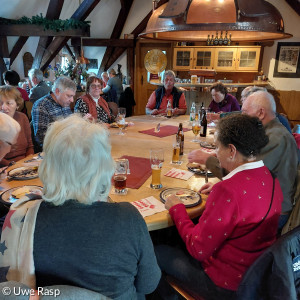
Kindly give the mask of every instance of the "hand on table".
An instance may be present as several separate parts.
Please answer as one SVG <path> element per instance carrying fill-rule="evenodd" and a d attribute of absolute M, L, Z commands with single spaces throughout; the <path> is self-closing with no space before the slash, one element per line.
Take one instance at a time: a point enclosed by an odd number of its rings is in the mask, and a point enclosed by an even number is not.
<path fill-rule="evenodd" d="M 204 164 L 205 166 L 207 158 L 213 155 L 213 151 L 212 153 L 208 153 L 207 151 L 203 151 L 202 149 L 192 150 L 188 155 L 188 159 L 190 163 L 197 162 L 195 163 Z"/>
<path fill-rule="evenodd" d="M 168 211 L 172 206 L 179 204 L 183 202 L 178 198 L 178 197 L 174 195 L 170 195 L 167 199 L 165 203 L 165 207 Z"/>
<path fill-rule="evenodd" d="M 200 188 L 199 193 L 205 194 L 209 194 L 210 193 L 212 189 L 214 184 L 210 182 L 209 182 L 205 184 Z"/>
<path fill-rule="evenodd" d="M 155 115 L 159 114 L 159 110 L 157 109 L 153 109 L 151 113 L 151 115 Z"/>

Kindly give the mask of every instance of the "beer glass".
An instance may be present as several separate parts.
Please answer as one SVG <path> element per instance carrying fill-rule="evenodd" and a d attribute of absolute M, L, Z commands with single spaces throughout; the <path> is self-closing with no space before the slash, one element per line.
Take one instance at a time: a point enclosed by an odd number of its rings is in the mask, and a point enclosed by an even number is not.
<path fill-rule="evenodd" d="M 179 159 L 180 149 L 180 144 L 178 140 L 176 140 L 173 145 L 172 161 L 172 164 L 178 164 L 180 163 Z"/>
<path fill-rule="evenodd" d="M 124 135 L 123 130 L 122 132 L 123 128 L 125 128 L 126 124 L 125 120 L 126 114 L 126 108 L 118 108 L 117 123 L 118 126 L 120 130 L 118 134 L 120 135 Z"/>
<path fill-rule="evenodd" d="M 125 194 L 127 193 L 126 184 L 127 174 L 128 166 L 129 164 L 128 159 L 115 159 L 116 169 L 113 177 L 114 181 L 115 193 L 118 194 Z"/>
<path fill-rule="evenodd" d="M 195 136 L 193 140 L 191 141 L 194 142 L 199 142 L 199 139 L 197 139 L 197 135 L 199 134 L 201 127 L 200 121 L 201 122 L 198 118 L 198 120 L 195 119 L 192 124 L 192 129 L 193 133 Z"/>
<path fill-rule="evenodd" d="M 164 153 L 163 149 L 151 149 L 150 152 L 150 160 L 152 172 L 152 181 L 150 185 L 150 187 L 154 189 L 158 189 L 162 188 L 161 179 L 161 174 L 162 164 L 164 161 Z"/>

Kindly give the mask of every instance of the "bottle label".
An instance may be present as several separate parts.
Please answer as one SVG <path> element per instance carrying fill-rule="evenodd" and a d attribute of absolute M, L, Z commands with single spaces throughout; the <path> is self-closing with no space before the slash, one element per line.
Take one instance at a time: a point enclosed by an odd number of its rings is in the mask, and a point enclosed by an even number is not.
<path fill-rule="evenodd" d="M 194 121 L 195 119 L 195 113 L 190 113 L 190 121 Z"/>

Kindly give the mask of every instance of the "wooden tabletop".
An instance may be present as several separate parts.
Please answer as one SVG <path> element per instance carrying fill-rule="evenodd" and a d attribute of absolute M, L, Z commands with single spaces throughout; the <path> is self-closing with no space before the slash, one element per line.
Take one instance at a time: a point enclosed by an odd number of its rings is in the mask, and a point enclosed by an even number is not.
<path fill-rule="evenodd" d="M 125 135 L 121 136 L 117 134 L 120 129 L 114 128 L 109 128 L 112 147 L 112 154 L 113 158 L 117 158 L 126 155 L 149 158 L 150 154 L 150 149 L 157 148 L 164 148 L 164 160 L 161 177 L 163 188 L 159 190 L 150 189 L 151 175 L 139 189 L 128 189 L 127 195 L 118 195 L 110 193 L 110 198 L 115 202 L 129 202 L 142 199 L 153 195 L 158 200 L 161 192 L 164 188 L 178 187 L 189 188 L 197 190 L 204 184 L 204 177 L 195 175 L 186 181 L 164 176 L 167 171 L 175 167 L 180 169 L 187 170 L 186 165 L 188 163 L 187 154 L 191 151 L 200 147 L 198 143 L 191 142 L 194 136 L 192 131 L 185 132 L 184 154 L 180 159 L 184 162 L 180 165 L 171 165 L 172 150 L 172 146 L 175 139 L 175 135 L 162 138 L 156 137 L 137 132 L 139 131 L 154 128 L 159 122 L 161 126 L 168 125 L 178 126 L 181 121 L 184 128 L 191 128 L 188 120 L 188 116 L 180 116 L 169 119 L 164 117 L 142 116 L 136 116 L 125 119 L 127 122 L 134 123 L 125 129 Z M 145 218 L 149 231 L 168 227 L 174 225 L 167 211 L 163 211 L 154 215 L 146 217 Z M 39 178 L 23 181 L 11 181 L 3 180 L 0 184 L 5 190 L 11 188 L 24 185 L 36 185 L 43 186 Z M 201 215 L 205 205 L 206 196 L 202 195 L 202 204 L 187 210 L 191 218 Z M 30 158 L 26 158 L 10 168 L 10 169 L 26 165 L 24 162 Z M 206 140 L 213 141 L 213 135 L 208 135 Z M 209 181 L 215 181 L 215 178 L 210 178 Z"/>

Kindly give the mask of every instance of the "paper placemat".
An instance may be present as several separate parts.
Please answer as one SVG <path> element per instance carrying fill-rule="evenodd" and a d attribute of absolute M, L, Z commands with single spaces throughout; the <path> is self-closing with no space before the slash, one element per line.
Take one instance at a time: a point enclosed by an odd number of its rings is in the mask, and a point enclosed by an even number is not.
<path fill-rule="evenodd" d="M 195 174 L 189 171 L 173 168 L 167 172 L 164 176 L 170 177 L 178 179 L 187 180 Z"/>
<path fill-rule="evenodd" d="M 163 211 L 166 210 L 166 209 L 163 203 L 152 196 L 146 198 L 132 202 L 130 202 L 132 205 L 136 207 L 143 217 L 149 216 Z"/>
<path fill-rule="evenodd" d="M 160 137 L 160 138 L 176 134 L 178 131 L 178 127 L 176 126 L 171 125 L 167 125 L 165 126 L 160 126 L 160 130 L 159 132 L 155 132 L 155 128 L 153 128 L 146 130 L 140 131 L 138 132 L 142 133 L 158 137 Z M 191 130 L 192 129 L 184 128 L 183 129 L 184 132 Z"/>

